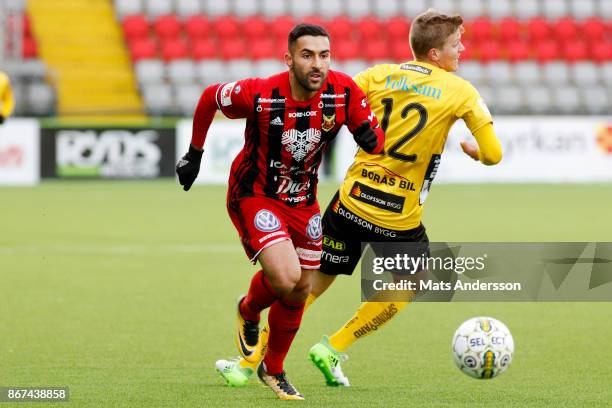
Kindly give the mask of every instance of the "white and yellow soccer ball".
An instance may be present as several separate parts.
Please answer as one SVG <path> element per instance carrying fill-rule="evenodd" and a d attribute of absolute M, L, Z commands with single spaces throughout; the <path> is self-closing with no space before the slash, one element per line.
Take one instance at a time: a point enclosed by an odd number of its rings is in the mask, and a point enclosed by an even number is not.
<path fill-rule="evenodd" d="M 498 320 L 490 317 L 474 317 L 462 323 L 455 333 L 452 340 L 452 351 L 455 363 L 461 371 L 471 377 L 479 379 L 489 379 L 499 375 L 505 371 L 511 363 L 514 352 L 514 340 L 507 326 Z"/>

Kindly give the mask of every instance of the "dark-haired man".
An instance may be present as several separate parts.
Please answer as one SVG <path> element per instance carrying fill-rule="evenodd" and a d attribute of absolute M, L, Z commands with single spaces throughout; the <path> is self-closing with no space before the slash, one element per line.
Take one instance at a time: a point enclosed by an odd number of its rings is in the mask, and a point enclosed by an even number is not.
<path fill-rule="evenodd" d="M 285 63 L 290 70 L 265 79 L 253 78 L 208 87 L 200 99 L 194 116 L 193 133 L 189 152 L 177 163 L 177 173 L 185 191 L 189 190 L 199 171 L 205 137 L 217 108 L 230 118 L 246 118 L 245 145 L 232 164 L 227 197 L 227 208 L 251 262 L 259 261 L 262 269 L 253 276 L 247 295 L 240 298 L 237 307 L 237 329 L 235 339 L 239 353 L 247 361 L 260 358 L 258 349 L 260 312 L 269 307 L 267 351 L 258 371 L 259 378 L 273 390 L 280 399 L 304 399 L 285 377 L 283 362 L 300 324 L 306 299 L 310 291 L 311 272 L 320 268 L 322 244 L 321 216 L 316 194 L 318 171 L 324 148 L 336 135 L 343 125 L 347 125 L 359 146 L 367 152 L 378 153 L 382 150 L 384 135 L 363 93 L 349 76 L 329 70 L 330 58 L 329 36 L 322 27 L 310 24 L 299 24 L 289 34 Z"/>

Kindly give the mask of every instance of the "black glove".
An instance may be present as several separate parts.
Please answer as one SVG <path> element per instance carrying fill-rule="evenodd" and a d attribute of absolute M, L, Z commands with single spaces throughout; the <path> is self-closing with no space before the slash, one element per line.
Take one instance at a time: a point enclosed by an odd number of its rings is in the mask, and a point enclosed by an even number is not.
<path fill-rule="evenodd" d="M 187 153 L 178 162 L 176 166 L 176 172 L 179 178 L 179 183 L 185 187 L 183 187 L 184 191 L 189 191 L 199 172 L 203 151 L 197 149 L 190 145 Z"/>
<path fill-rule="evenodd" d="M 364 120 L 359 127 L 354 130 L 353 135 L 354 139 L 359 146 L 365 151 L 369 153 L 373 151 L 377 147 L 378 141 L 377 135 L 371 127 L 369 121 Z"/>
<path fill-rule="evenodd" d="M 3 123 L 5 119 L 3 115 L 0 115 L 0 125 L 3 124 Z"/>

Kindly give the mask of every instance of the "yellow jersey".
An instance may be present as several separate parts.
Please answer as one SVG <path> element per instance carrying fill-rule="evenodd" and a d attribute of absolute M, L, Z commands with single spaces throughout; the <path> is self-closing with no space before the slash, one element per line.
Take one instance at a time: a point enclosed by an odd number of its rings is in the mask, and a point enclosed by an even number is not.
<path fill-rule="evenodd" d="M 7 118 L 12 112 L 15 106 L 15 102 L 12 93 L 8 76 L 4 73 L 0 71 L 0 114 L 3 118 Z"/>
<path fill-rule="evenodd" d="M 451 127 L 457 119 L 462 118 L 472 133 L 492 122 L 491 114 L 477 91 L 468 81 L 433 65 L 417 61 L 413 61 L 401 64 L 385 64 L 377 65 L 357 75 L 354 80 L 364 92 L 385 133 L 384 154 L 371 155 L 359 149 L 340 189 L 340 200 L 345 207 L 366 220 L 382 227 L 395 230 L 406 230 L 418 227 L 421 221 L 423 204 L 436 174 L 447 137 Z"/>

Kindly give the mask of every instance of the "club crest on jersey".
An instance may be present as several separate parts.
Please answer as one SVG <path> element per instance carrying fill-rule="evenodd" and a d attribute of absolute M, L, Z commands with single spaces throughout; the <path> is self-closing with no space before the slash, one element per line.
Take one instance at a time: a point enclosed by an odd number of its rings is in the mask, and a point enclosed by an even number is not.
<path fill-rule="evenodd" d="M 316 214 L 310 218 L 306 231 L 308 236 L 315 241 L 319 240 L 322 236 L 322 231 L 321 218 L 320 214 Z"/>
<path fill-rule="evenodd" d="M 224 85 L 221 90 L 220 95 L 220 101 L 222 106 L 228 106 L 232 105 L 231 95 L 234 88 L 236 84 L 236 82 L 232 82 Z"/>
<path fill-rule="evenodd" d="M 323 131 L 328 132 L 332 130 L 335 125 L 335 114 L 328 116 L 324 114 L 322 116 L 322 125 L 321 127 Z"/>
<path fill-rule="evenodd" d="M 308 153 L 315 149 L 316 145 L 321 141 L 321 130 L 310 128 L 304 131 L 299 131 L 295 129 L 291 129 L 283 132 L 281 141 L 287 151 L 292 154 L 293 159 L 297 161 L 301 161 L 306 157 Z"/>
<path fill-rule="evenodd" d="M 271 211 L 265 209 L 261 209 L 255 216 L 254 221 L 255 227 L 259 230 L 263 232 L 270 232 L 278 230 L 281 226 L 280 221 Z"/>

